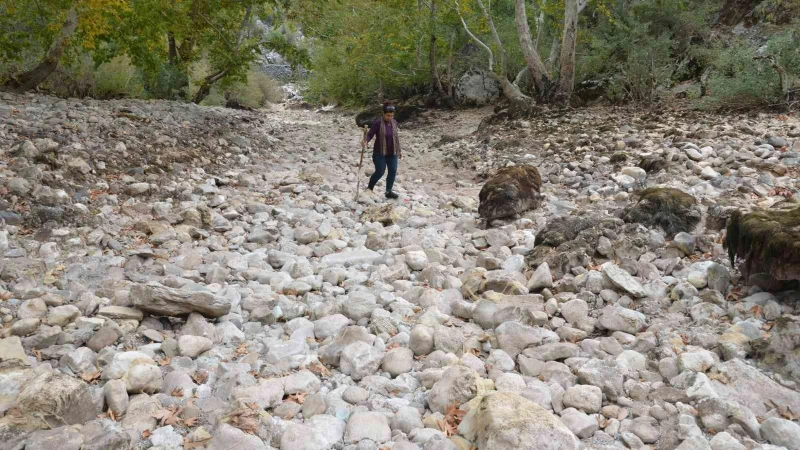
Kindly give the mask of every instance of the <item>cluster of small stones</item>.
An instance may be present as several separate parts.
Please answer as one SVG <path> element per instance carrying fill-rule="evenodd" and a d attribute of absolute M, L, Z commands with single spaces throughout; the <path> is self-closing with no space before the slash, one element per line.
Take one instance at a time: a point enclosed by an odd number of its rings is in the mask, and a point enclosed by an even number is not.
<path fill-rule="evenodd" d="M 96 102 L 0 94 L 0 315 L 0 449 L 95 449 L 466 450 L 557 449 L 800 450 L 800 371 L 797 291 L 769 292 L 739 280 L 719 242 L 719 231 L 703 226 L 666 241 L 659 230 L 637 229 L 641 242 L 619 233 L 600 236 L 590 259 L 555 278 L 548 265 L 526 266 L 537 235 L 553 217 L 587 209 L 597 212 L 625 207 L 636 184 L 677 186 L 710 206 L 716 201 L 774 203 L 797 191 L 798 119 L 769 117 L 716 123 L 700 135 L 701 124 L 669 118 L 591 129 L 590 114 L 616 119 L 604 111 L 579 111 L 574 118 L 509 123 L 480 143 L 467 138 L 435 147 L 441 136 L 431 127 L 402 131 L 406 151 L 394 203 L 368 192 L 353 202 L 357 142 L 348 116 L 304 111 L 241 112 L 164 102 Z M 542 167 L 548 201 L 541 209 L 488 230 L 477 228 L 477 187 L 466 178 L 447 185 L 425 177 L 433 157 L 451 157 L 486 168 L 515 162 L 514 149 L 490 150 L 514 132 L 524 143 L 539 125 L 551 132 L 519 159 Z M 647 174 L 635 168 L 634 155 L 659 154 L 672 164 L 666 173 Z M 476 112 L 465 112 L 457 125 L 465 136 L 477 127 Z M 758 366 L 763 354 L 783 360 L 781 374 Z M 610 152 L 629 151 L 629 166 L 610 163 Z M 573 135 L 578 123 L 588 131 Z"/>

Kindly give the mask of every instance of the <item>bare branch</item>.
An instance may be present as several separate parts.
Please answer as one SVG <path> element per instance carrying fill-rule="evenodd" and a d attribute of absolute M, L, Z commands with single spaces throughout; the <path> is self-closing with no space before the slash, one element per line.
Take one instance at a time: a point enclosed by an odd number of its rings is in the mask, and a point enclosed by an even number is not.
<path fill-rule="evenodd" d="M 788 99 L 791 88 L 791 83 L 788 75 L 786 71 L 777 61 L 774 55 L 768 55 L 766 56 L 756 56 L 752 58 L 755 60 L 765 60 L 769 61 L 771 67 L 776 70 L 779 76 L 781 87 L 781 93 L 784 98 Z"/>
<path fill-rule="evenodd" d="M 479 45 L 489 54 L 489 72 L 493 74 L 493 70 L 494 56 L 492 50 L 476 36 L 471 32 L 461 14 L 460 7 L 458 0 L 454 0 L 456 7 L 457 12 L 460 19 L 467 34 Z"/>
<path fill-rule="evenodd" d="M 501 73 L 505 74 L 507 70 L 507 56 L 495 26 L 492 18 L 487 9 L 481 0 L 476 0 L 480 7 L 482 11 L 484 16 L 488 22 L 493 38 L 498 49 L 501 55 Z"/>

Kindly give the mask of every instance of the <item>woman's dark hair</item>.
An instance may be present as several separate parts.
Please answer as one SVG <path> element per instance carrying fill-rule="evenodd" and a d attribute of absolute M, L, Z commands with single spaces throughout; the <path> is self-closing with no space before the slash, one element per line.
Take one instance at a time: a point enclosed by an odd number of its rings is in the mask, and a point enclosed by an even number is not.
<path fill-rule="evenodd" d="M 395 111 L 395 107 L 393 103 L 389 101 L 385 101 L 383 105 L 383 112 L 393 112 Z"/>

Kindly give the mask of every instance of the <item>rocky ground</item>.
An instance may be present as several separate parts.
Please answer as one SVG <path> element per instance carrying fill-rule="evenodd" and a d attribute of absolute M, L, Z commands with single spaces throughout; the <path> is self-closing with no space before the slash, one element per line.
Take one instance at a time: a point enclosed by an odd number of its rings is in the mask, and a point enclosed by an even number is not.
<path fill-rule="evenodd" d="M 277 107 L 273 111 L 246 112 L 165 102 L 68 100 L 0 94 L 0 315 L 0 449 L 199 449 L 364 450 L 527 449 L 800 450 L 800 322 L 797 290 L 762 273 L 741 274 L 721 245 L 725 220 L 733 209 L 793 202 L 800 193 L 800 121 L 792 115 L 711 116 L 697 113 L 586 109 L 563 114 L 544 112 L 528 120 L 505 121 L 488 109 L 426 113 L 401 127 L 405 153 L 397 183 L 398 202 L 366 192 L 354 203 L 359 133 L 348 114 Z M 535 164 L 542 171 L 545 203 L 538 209 L 484 230 L 475 215 L 481 180 L 496 168 L 521 163 Z M 657 185 L 675 187 L 697 199 L 697 226 L 690 232 L 673 233 L 629 220 L 638 190 Z"/>

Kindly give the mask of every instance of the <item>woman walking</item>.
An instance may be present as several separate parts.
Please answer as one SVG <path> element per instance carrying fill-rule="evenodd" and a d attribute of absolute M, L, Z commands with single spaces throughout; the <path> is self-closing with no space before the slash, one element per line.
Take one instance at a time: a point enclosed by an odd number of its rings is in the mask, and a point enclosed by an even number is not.
<path fill-rule="evenodd" d="M 375 120 L 372 124 L 368 133 L 362 142 L 362 148 L 366 148 L 367 143 L 374 137 L 376 137 L 373 150 L 373 159 L 375 170 L 371 177 L 367 188 L 372 191 L 388 167 L 388 175 L 386 181 L 386 198 L 397 199 L 398 195 L 392 191 L 399 161 L 402 157 L 398 135 L 398 123 L 394 120 L 395 106 L 390 102 L 385 102 L 383 106 L 383 117 Z"/>

